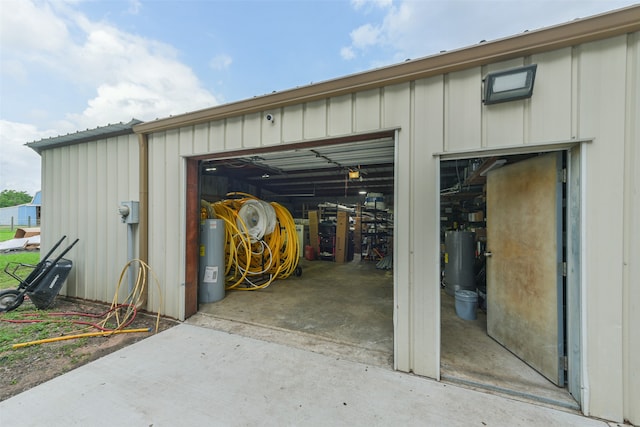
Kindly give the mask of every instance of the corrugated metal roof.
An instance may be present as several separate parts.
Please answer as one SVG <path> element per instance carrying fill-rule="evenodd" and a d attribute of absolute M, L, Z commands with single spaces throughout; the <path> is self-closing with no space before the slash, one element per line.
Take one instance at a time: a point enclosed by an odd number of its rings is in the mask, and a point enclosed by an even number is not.
<path fill-rule="evenodd" d="M 133 133 L 133 126 L 143 122 L 134 118 L 127 123 L 118 123 L 92 129 L 88 129 L 84 131 L 79 131 L 70 134 L 47 138 L 29 143 L 24 144 L 40 154 L 44 150 L 56 147 L 71 145 L 94 140 L 101 139 Z"/>

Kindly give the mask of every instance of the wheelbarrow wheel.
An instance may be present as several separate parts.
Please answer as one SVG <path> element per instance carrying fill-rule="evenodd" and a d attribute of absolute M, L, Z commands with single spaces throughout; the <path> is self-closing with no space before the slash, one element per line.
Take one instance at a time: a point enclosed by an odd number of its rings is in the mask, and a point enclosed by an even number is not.
<path fill-rule="evenodd" d="M 4 312 L 13 310 L 21 305 L 24 299 L 24 293 L 21 294 L 18 290 L 10 289 L 0 291 L 0 312 Z"/>

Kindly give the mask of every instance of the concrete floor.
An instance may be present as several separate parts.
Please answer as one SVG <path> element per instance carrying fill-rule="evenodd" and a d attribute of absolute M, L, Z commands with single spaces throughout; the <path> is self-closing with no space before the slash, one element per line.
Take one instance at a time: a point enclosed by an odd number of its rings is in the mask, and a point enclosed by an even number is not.
<path fill-rule="evenodd" d="M 77 426 L 278 426 L 397 426 L 498 427 L 609 427 L 604 422 L 563 411 L 450 384 L 441 383 L 416 376 L 319 354 L 266 341 L 184 323 L 154 335 L 42 384 L 0 403 L 0 427 Z"/>
<path fill-rule="evenodd" d="M 370 261 L 358 261 L 342 264 L 326 261 L 312 261 L 301 260 L 302 276 L 277 281 L 261 291 L 230 291 L 222 301 L 200 305 L 200 312 L 188 319 L 188 323 L 209 327 L 353 361 L 393 369 L 393 272 L 375 269 L 375 263 Z M 486 315 L 480 311 L 476 321 L 463 320 L 455 314 L 454 298 L 441 292 L 441 364 L 443 381 L 451 382 L 532 402 L 571 409 L 579 408 L 565 389 L 555 386 L 486 335 Z"/>
<path fill-rule="evenodd" d="M 201 305 L 199 314 L 187 320 L 192 324 L 211 325 L 213 320 L 215 328 L 248 336 L 296 346 L 326 354 L 336 355 L 354 361 L 392 368 L 393 364 L 393 279 L 391 271 L 377 270 L 374 262 L 365 261 L 340 264 L 329 261 L 308 261 L 303 259 L 299 264 L 302 268 L 302 276 L 276 281 L 266 288 L 258 291 L 228 291 L 221 301 Z M 281 333 L 295 330 L 296 334 Z"/>
<path fill-rule="evenodd" d="M 443 380 L 506 394 L 530 401 L 577 410 L 579 406 L 564 387 L 560 389 L 487 335 L 486 314 L 479 309 L 477 313 L 477 320 L 464 320 L 455 314 L 455 298 L 441 291 L 441 376 Z"/>

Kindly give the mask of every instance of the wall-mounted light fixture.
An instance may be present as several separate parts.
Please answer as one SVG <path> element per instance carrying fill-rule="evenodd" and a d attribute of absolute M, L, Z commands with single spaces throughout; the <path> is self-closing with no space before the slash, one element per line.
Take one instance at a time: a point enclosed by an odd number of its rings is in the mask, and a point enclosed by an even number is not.
<path fill-rule="evenodd" d="M 531 65 L 487 74 L 484 81 L 484 104 L 487 105 L 528 98 L 532 96 L 537 64 Z"/>

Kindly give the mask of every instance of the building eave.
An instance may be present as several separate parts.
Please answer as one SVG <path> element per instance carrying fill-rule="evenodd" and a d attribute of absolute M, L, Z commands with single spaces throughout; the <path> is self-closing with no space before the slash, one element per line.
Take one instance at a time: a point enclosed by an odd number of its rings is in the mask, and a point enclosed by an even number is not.
<path fill-rule="evenodd" d="M 602 14 L 512 36 L 422 58 L 386 67 L 314 84 L 183 114 L 135 125 L 133 129 L 136 133 L 145 134 L 194 125 L 244 114 L 249 114 L 292 105 L 324 99 L 445 74 L 510 59 L 553 50 L 640 31 L 640 4 Z"/>
<path fill-rule="evenodd" d="M 133 134 L 133 126 L 143 122 L 133 118 L 129 123 L 123 123 L 111 124 L 93 129 L 88 129 L 84 131 L 80 131 L 73 133 L 44 139 L 24 144 L 28 147 L 31 148 L 39 154 L 43 151 L 51 148 L 72 145 L 94 140 L 110 138 L 128 134 Z"/>

